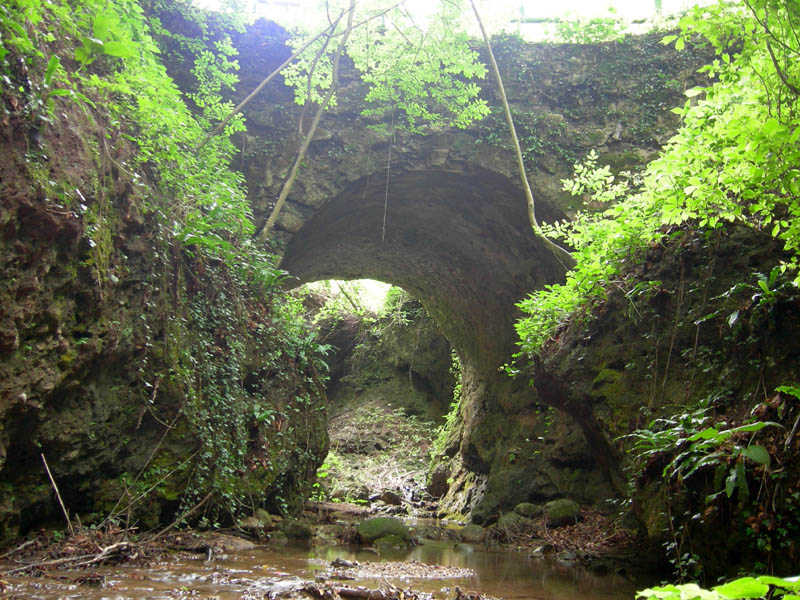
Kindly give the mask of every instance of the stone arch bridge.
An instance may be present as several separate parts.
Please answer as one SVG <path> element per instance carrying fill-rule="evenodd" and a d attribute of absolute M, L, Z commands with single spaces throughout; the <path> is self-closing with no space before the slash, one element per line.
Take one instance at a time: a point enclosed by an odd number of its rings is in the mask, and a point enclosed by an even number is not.
<path fill-rule="evenodd" d="M 529 464 L 512 476 L 526 485 L 509 485 L 504 449 L 525 432 L 531 409 L 532 389 L 497 372 L 515 349 L 516 304 L 525 294 L 561 279 L 564 271 L 542 242 L 532 235 L 495 88 L 487 81 L 483 86 L 493 114 L 466 130 L 445 130 L 418 135 L 401 132 L 379 133 L 369 127 L 377 121 L 359 115 L 361 87 L 355 73 L 344 77 L 338 104 L 323 120 L 273 235 L 283 266 L 300 283 L 323 279 L 372 278 L 399 285 L 420 299 L 466 362 L 460 436 L 449 445 L 451 490 L 445 502 L 450 510 L 471 511 L 478 522 L 497 508 L 529 497 L 541 471 L 555 472 L 553 464 Z M 683 90 L 691 86 L 701 59 L 688 51 L 676 54 L 655 36 L 598 45 L 525 45 L 508 39 L 497 42 L 497 52 L 522 144 L 540 221 L 567 217 L 581 202 L 562 192 L 560 180 L 570 175 L 573 163 L 593 149 L 615 170 L 641 168 L 671 136 L 678 122 L 669 109 L 684 102 Z M 272 206 L 299 144 L 297 131 L 301 116 L 290 91 L 277 82 L 245 109 L 249 131 L 236 142 L 241 145 L 241 163 L 256 216 L 263 221 Z M 241 98 L 287 56 L 280 30 L 261 21 L 235 41 L 240 48 Z M 613 493 L 599 481 L 589 496 Z M 596 475 L 589 448 L 585 466 L 590 478 Z"/>

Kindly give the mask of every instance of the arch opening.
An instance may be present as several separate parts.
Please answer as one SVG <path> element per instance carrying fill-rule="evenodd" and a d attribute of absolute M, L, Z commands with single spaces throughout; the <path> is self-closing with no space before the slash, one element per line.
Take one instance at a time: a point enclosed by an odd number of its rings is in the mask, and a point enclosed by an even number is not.
<path fill-rule="evenodd" d="M 345 282 L 328 280 L 303 285 L 303 296 L 306 309 L 311 311 L 328 369 L 326 384 L 329 452 L 319 470 L 313 498 L 320 501 L 369 502 L 384 511 L 430 517 L 437 512 L 437 505 L 427 489 L 427 472 L 432 459 L 440 454 L 454 417 L 445 418 L 446 414 L 457 406 L 453 399 L 460 394 L 455 384 L 460 378 L 460 363 L 451 346 L 419 301 L 402 288 L 382 286 L 374 281 Z"/>
<path fill-rule="evenodd" d="M 291 238 L 280 266 L 297 278 L 298 284 L 325 279 L 374 279 L 400 286 L 419 299 L 470 368 L 489 373 L 508 360 L 516 342 L 513 324 L 517 315 L 515 305 L 526 293 L 558 280 L 563 270 L 546 246 L 531 233 L 522 193 L 507 177 L 477 167 L 468 173 L 439 170 L 411 171 L 392 175 L 387 191 L 384 177 L 373 176 L 357 181 L 313 214 Z M 543 220 L 552 220 L 556 215 L 541 211 Z"/>

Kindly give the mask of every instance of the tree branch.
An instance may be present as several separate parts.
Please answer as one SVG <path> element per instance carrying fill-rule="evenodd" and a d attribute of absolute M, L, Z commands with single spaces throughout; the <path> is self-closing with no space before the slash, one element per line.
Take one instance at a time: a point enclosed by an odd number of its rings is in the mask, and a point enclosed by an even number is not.
<path fill-rule="evenodd" d="M 241 102 L 237 105 L 221 123 L 217 125 L 214 129 L 201 143 L 196 146 L 195 151 L 197 151 L 204 147 L 211 139 L 223 131 L 224 127 L 229 123 L 231 119 L 243 109 L 263 88 L 289 64 L 299 56 L 318 39 L 336 27 L 337 22 L 330 26 L 319 33 L 307 42 L 297 50 L 276 69 L 269 75 Z"/>
<path fill-rule="evenodd" d="M 492 72 L 494 76 L 502 102 L 509 131 L 515 151 L 521 181 L 526 197 L 529 222 L 535 233 L 544 239 L 561 265 L 566 270 L 575 265 L 575 260 L 569 252 L 542 234 L 539 224 L 535 215 L 535 209 L 534 198 L 526 175 L 523 156 L 511 113 L 504 86 L 491 45 L 489 38 L 477 7 L 475 0 L 469 0 L 481 31 L 489 59 Z"/>
<path fill-rule="evenodd" d="M 289 175 L 282 188 L 280 194 L 272 211 L 261 231 L 256 234 L 257 241 L 261 243 L 266 241 L 297 177 L 300 165 L 304 159 L 308 148 L 314 136 L 317 127 L 322 116 L 338 86 L 338 77 L 340 60 L 353 27 L 353 20 L 355 9 L 355 0 L 350 0 L 350 6 L 348 10 L 348 18 L 344 36 L 339 45 L 334 58 L 331 79 L 331 86 L 322 102 L 319 106 L 308 132 L 304 139 L 295 161 L 292 166 Z"/>

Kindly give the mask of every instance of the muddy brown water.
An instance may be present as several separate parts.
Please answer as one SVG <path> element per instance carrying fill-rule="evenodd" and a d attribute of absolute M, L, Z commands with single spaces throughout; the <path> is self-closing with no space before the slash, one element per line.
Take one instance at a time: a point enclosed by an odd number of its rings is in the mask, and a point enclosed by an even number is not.
<path fill-rule="evenodd" d="M 373 553 L 340 547 L 258 549 L 235 552 L 207 564 L 203 556 L 180 554 L 150 567 L 115 566 L 92 569 L 90 573 L 103 575 L 104 585 L 79 584 L 74 581 L 87 571 L 53 571 L 42 577 L 4 577 L 6 588 L 0 598 L 109 600 L 128 599 L 216 598 L 220 600 L 264 598 L 266 594 L 298 586 L 301 581 L 313 580 L 328 568 L 330 562 L 337 558 L 361 562 L 380 561 L 417 561 L 429 564 L 473 569 L 475 576 L 458 579 L 388 579 L 397 587 L 433 593 L 437 599 L 453 598 L 455 586 L 508 600 L 632 600 L 636 587 L 624 578 L 615 575 L 599 576 L 580 567 L 537 558 L 530 558 L 524 553 L 488 551 L 477 549 L 471 551 L 455 550 L 452 542 L 428 542 L 409 551 L 380 556 Z M 382 587 L 379 580 L 363 579 L 338 583 L 347 586 L 362 585 L 372 588 Z M 0 573 L 12 565 L 0 564 Z"/>

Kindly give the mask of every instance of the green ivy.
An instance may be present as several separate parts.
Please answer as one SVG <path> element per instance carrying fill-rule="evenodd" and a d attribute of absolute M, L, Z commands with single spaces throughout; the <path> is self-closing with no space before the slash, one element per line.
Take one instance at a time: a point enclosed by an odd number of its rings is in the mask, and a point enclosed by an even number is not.
<path fill-rule="evenodd" d="M 622 179 L 596 166 L 592 158 L 576 167 L 576 178 L 565 183 L 565 189 L 574 193 L 592 195 L 602 207 L 610 200 L 620 200 L 602 210 L 583 210 L 571 222 L 555 224 L 545 230 L 572 247 L 577 264 L 562 284 L 554 284 L 529 296 L 517 306 L 527 315 L 517 322 L 521 354 L 534 354 L 568 322 L 579 324 L 591 314 L 591 306 L 605 299 L 608 288 L 626 285 L 620 273 L 640 258 L 649 245 L 662 242 L 667 227 L 689 225 L 705 229 L 722 229 L 736 223 L 764 231 L 781 241 L 789 257 L 778 265 L 780 271 L 792 275 L 795 285 L 800 284 L 800 137 L 800 59 L 800 44 L 789 25 L 800 26 L 800 14 L 785 3 L 762 0 L 751 12 L 723 2 L 717 7 L 696 9 L 682 21 L 683 35 L 664 38 L 681 46 L 698 34 L 714 45 L 719 57 L 701 71 L 718 81 L 709 87 L 688 89 L 685 105 L 674 110 L 682 117 L 683 125 L 645 172 L 641 184 L 622 175 Z M 769 6 L 767 21 L 757 10 Z"/>
<path fill-rule="evenodd" d="M 141 355 L 139 392 L 144 409 L 163 422 L 193 458 L 185 466 L 164 447 L 153 458 L 171 474 L 168 501 L 174 501 L 179 488 L 181 506 L 186 510 L 211 493 L 205 516 L 208 523 L 221 522 L 269 494 L 283 505 L 295 504 L 324 453 L 325 435 L 310 435 L 323 407 L 319 351 L 297 300 L 277 293 L 277 287 L 288 275 L 275 267 L 275 257 L 250 241 L 254 226 L 241 174 L 228 168 L 235 149 L 227 137 L 217 137 L 197 152 L 197 145 L 229 106 L 222 99 L 222 91 L 236 84 L 235 53 L 227 37 L 213 37 L 203 16 L 182 2 L 169 4 L 195 19 L 198 38 L 181 37 L 191 52 L 196 87 L 190 98 L 196 111 L 190 109 L 162 62 L 160 43 L 174 41 L 140 3 L 130 0 L 12 0 L 0 6 L 0 71 L 15 108 L 4 102 L 5 118 L 22 133 L 41 132 L 45 146 L 50 129 L 65 125 L 62 113 L 77 107 L 103 134 L 86 142 L 87 153 L 98 162 L 91 190 L 85 189 L 71 205 L 80 219 L 89 249 L 86 260 L 101 287 L 112 270 L 124 277 L 126 265 L 114 242 L 121 218 L 115 190 L 129 184 L 126 206 L 146 222 L 151 271 L 141 311 L 129 333 Z M 148 485 L 156 472 L 152 467 L 124 482 L 137 490 Z M 28 153 L 29 172 L 46 174 L 39 154 Z M 115 173 L 113 182 L 102 167 L 110 163 Z M 242 129 L 242 121 L 233 121 L 227 133 Z M 298 483 L 281 476 L 288 471 L 298 474 Z M 155 485 L 153 494 L 165 493 L 166 486 Z M 52 192 L 61 193 L 60 186 L 46 182 Z"/>

